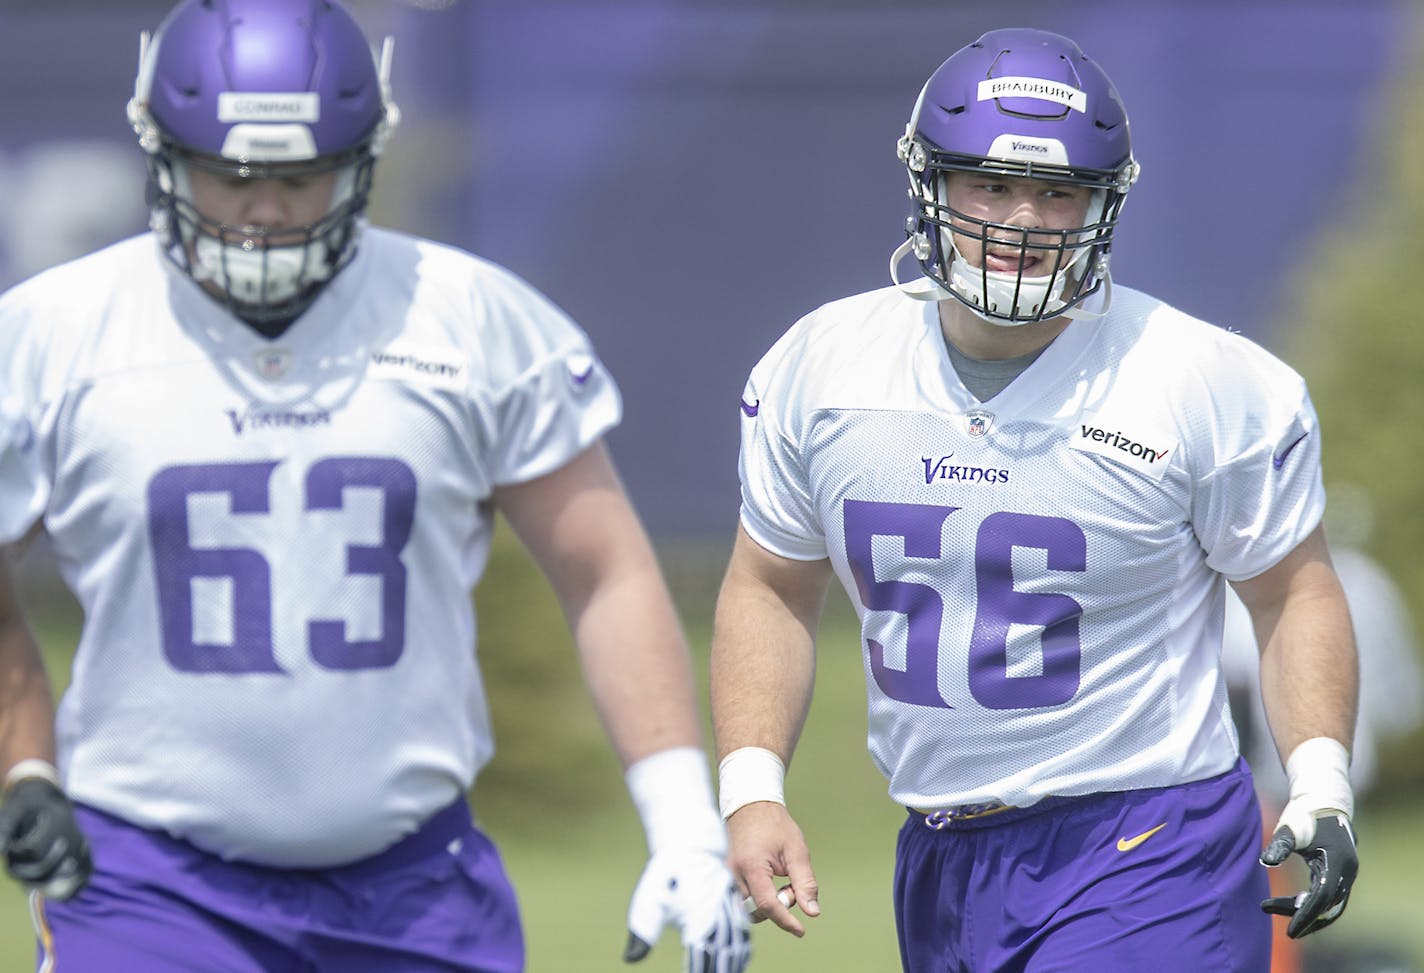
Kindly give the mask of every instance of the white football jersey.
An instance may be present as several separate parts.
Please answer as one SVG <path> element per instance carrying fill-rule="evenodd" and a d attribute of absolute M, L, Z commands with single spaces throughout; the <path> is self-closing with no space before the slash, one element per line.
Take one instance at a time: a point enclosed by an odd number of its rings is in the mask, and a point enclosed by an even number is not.
<path fill-rule="evenodd" d="M 476 656 L 471 592 L 487 560 L 492 527 L 491 490 L 557 470 L 617 423 L 619 393 L 580 330 L 547 300 L 506 270 L 453 249 L 380 229 L 366 229 L 358 255 L 286 334 L 270 342 L 234 318 L 165 259 L 151 234 L 137 237 L 23 283 L 0 299 L 0 538 L 13 541 L 43 519 L 63 572 L 85 610 L 85 626 L 58 720 L 59 763 L 75 800 L 183 838 L 220 856 L 293 868 L 346 863 L 383 850 L 467 790 L 494 748 Z"/>
<path fill-rule="evenodd" d="M 1105 318 L 1075 320 L 1010 386 L 982 404 L 963 387 L 947 356 L 935 306 L 887 288 L 828 304 L 795 324 L 756 366 L 743 393 L 742 525 L 759 545 L 789 559 L 829 558 L 861 618 L 871 754 L 898 803 L 925 809 L 993 800 L 1024 806 L 1044 797 L 1162 786 L 1224 773 L 1239 752 L 1219 668 L 1224 582 L 1256 575 L 1276 563 L 1311 532 L 1323 513 L 1317 420 L 1301 378 L 1253 342 L 1187 316 L 1141 293 L 1120 286 Z"/>

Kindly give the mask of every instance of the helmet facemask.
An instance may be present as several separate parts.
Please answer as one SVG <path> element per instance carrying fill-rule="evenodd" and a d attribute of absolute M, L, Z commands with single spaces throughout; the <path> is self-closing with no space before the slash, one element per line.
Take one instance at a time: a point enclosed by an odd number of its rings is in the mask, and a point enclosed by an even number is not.
<path fill-rule="evenodd" d="M 238 164 L 173 148 L 150 157 L 153 228 L 163 236 L 169 257 L 200 285 L 224 302 L 236 315 L 258 328 L 285 323 L 300 315 L 316 298 L 321 290 L 353 257 L 370 190 L 375 159 L 366 152 L 296 164 Z M 229 180 L 264 179 L 305 181 L 331 173 L 335 174 L 326 214 L 312 223 L 274 228 L 225 223 L 201 211 L 193 196 L 192 174 L 195 169 Z"/>
<path fill-rule="evenodd" d="M 1052 317 L 1080 304 L 1101 287 L 1108 276 L 1108 256 L 1113 228 L 1124 197 L 1097 187 L 1089 197 L 1080 226 L 1064 228 L 1026 227 L 978 218 L 954 208 L 949 201 L 949 166 L 915 181 L 914 195 L 919 213 L 909 220 L 913 254 L 932 279 L 981 318 L 998 325 L 1024 324 Z M 1018 266 L 1011 270 L 992 270 L 983 255 L 990 252 L 1016 260 Z M 978 267 L 965 256 L 965 247 L 979 253 Z M 983 173 L 979 165 L 962 170 Z"/>

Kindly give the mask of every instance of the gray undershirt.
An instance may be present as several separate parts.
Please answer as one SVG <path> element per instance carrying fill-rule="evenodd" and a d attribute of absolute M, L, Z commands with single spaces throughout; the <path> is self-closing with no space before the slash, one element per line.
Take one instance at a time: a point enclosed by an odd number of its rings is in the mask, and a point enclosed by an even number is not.
<path fill-rule="evenodd" d="M 951 363 L 965 388 L 981 402 L 991 399 L 1001 391 L 1033 363 L 1048 346 L 1015 358 L 988 361 L 971 358 L 959 351 L 953 343 L 946 338 L 945 343 Z"/>

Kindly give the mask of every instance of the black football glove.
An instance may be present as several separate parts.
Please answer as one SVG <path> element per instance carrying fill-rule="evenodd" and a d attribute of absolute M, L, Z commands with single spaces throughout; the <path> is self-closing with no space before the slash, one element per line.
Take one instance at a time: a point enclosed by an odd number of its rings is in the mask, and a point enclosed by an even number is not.
<path fill-rule="evenodd" d="M 1355 837 L 1348 815 L 1327 811 L 1314 818 L 1314 834 L 1298 845 L 1295 832 L 1289 827 L 1280 826 L 1259 858 L 1262 864 L 1273 867 L 1282 864 L 1293 852 L 1301 855 L 1307 862 L 1310 874 L 1310 888 L 1293 896 L 1274 897 L 1262 901 L 1262 908 L 1266 913 L 1291 917 L 1286 934 L 1294 940 L 1328 926 L 1342 915 L 1359 868 Z"/>
<path fill-rule="evenodd" d="M 0 844 L 8 873 L 19 882 L 53 900 L 64 900 L 72 897 L 85 885 L 92 873 L 92 860 L 88 842 L 78 826 L 71 803 L 59 787 L 42 777 L 23 777 L 10 786 L 0 806 Z"/>

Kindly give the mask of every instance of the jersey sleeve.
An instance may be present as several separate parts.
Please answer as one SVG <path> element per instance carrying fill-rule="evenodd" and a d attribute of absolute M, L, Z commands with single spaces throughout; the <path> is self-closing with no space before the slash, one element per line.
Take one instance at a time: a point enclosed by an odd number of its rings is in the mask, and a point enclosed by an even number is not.
<path fill-rule="evenodd" d="M 491 458 L 492 479 L 497 486 L 525 482 L 559 469 L 621 421 L 621 395 L 613 378 L 599 360 L 587 336 L 571 319 L 546 299 L 525 287 L 515 319 L 507 321 L 501 331 L 514 339 L 501 349 L 506 358 L 501 370 L 510 376 L 494 396 L 495 439 Z"/>
<path fill-rule="evenodd" d="M 1216 468 L 1206 473 L 1194 495 L 1193 525 L 1207 555 L 1207 564 L 1233 582 L 1256 576 L 1278 563 L 1316 528 L 1323 516 L 1325 500 L 1321 471 L 1321 438 L 1317 417 L 1302 379 L 1277 361 L 1275 367 L 1241 380 L 1240 386 L 1250 390 L 1217 416 L 1214 434 L 1218 458 Z"/>
<path fill-rule="evenodd" d="M 794 377 L 794 328 L 754 368 L 744 389 L 740 406 L 742 418 L 739 470 L 741 485 L 741 524 L 751 538 L 768 551 L 790 559 L 810 561 L 827 557 L 828 552 L 801 450 L 802 438 L 799 417 L 806 413 L 805 404 L 797 400 L 805 392 Z"/>
<path fill-rule="evenodd" d="M 43 443 L 47 435 L 46 409 L 29 366 L 31 356 L 26 333 L 28 315 L 20 308 L 13 292 L 0 300 L 0 544 L 10 543 L 25 535 L 42 516 L 51 492 L 51 479 L 45 463 Z"/>

